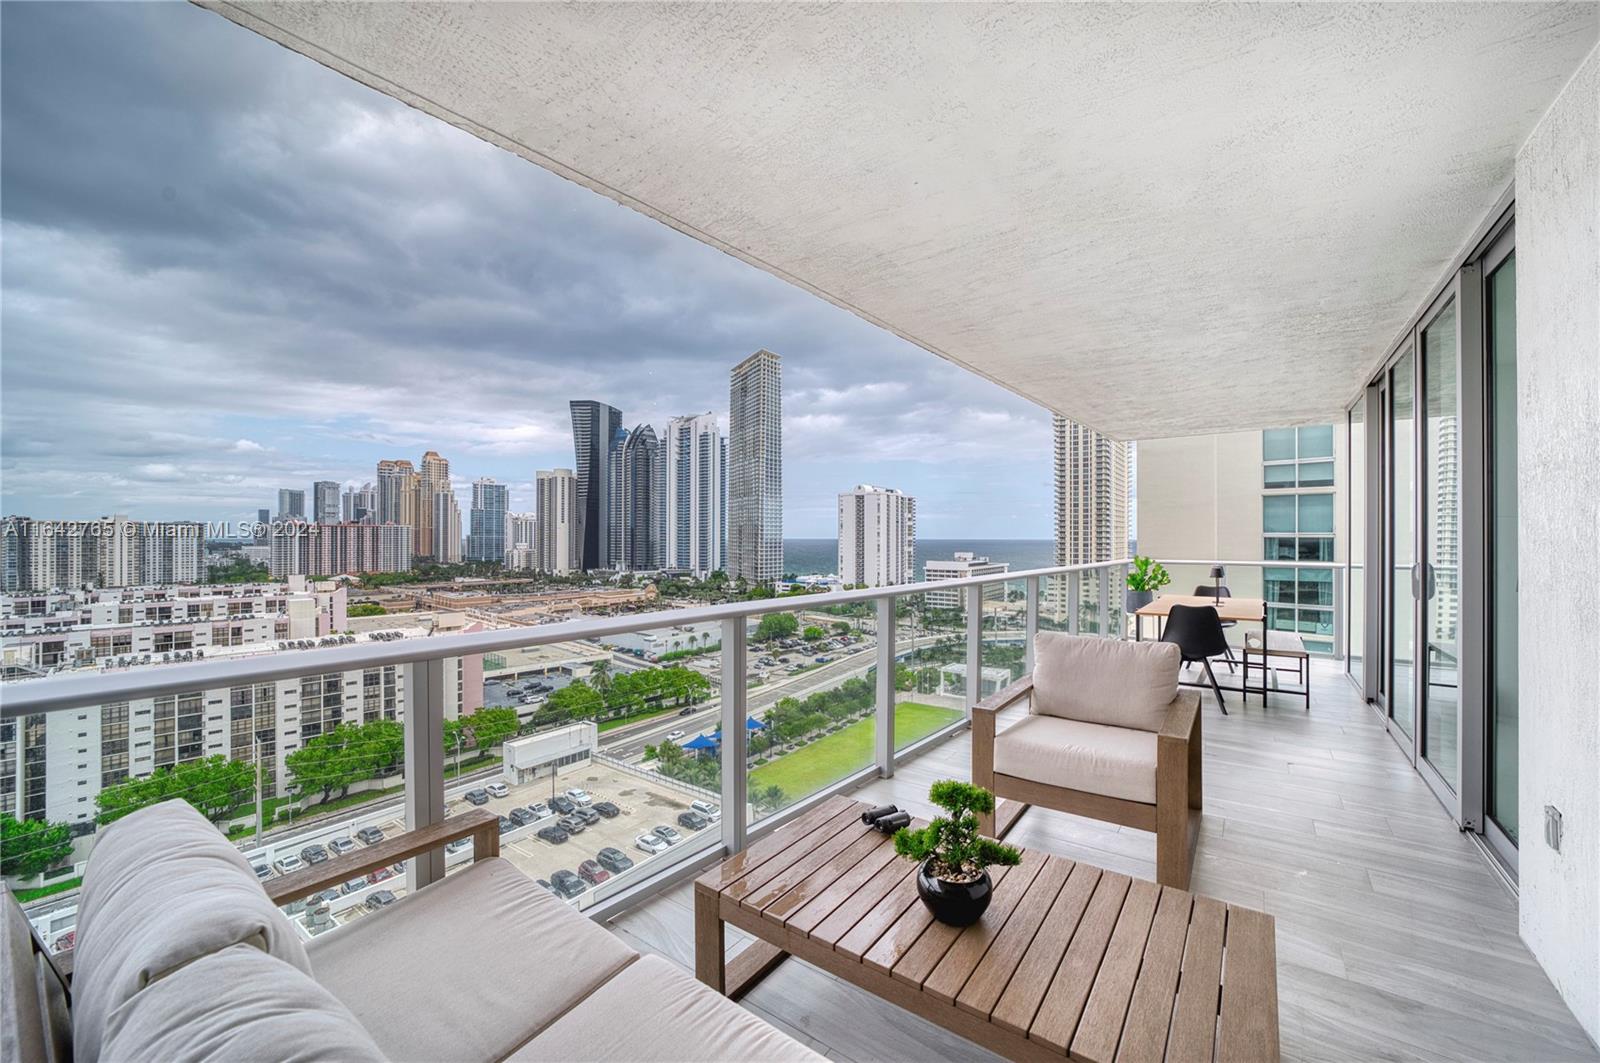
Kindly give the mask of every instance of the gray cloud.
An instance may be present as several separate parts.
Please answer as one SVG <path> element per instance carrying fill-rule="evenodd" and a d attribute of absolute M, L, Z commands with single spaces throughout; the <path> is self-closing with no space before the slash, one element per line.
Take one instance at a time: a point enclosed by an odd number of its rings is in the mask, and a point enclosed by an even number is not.
<path fill-rule="evenodd" d="M 3 508 L 42 517 L 85 517 L 114 511 L 149 517 L 241 518 L 274 501 L 276 487 L 370 479 L 377 458 L 440 450 L 462 486 L 485 474 L 513 483 L 513 505 L 530 505 L 533 469 L 572 463 L 566 400 L 596 396 L 622 408 L 629 424 L 709 409 L 726 416 L 728 367 L 761 345 L 784 355 L 788 534 L 832 534 L 834 493 L 859 481 L 887 482 L 919 496 L 924 535 L 1049 535 L 1048 414 L 823 302 L 186 4 L 4 4 L 0 170 Z"/>

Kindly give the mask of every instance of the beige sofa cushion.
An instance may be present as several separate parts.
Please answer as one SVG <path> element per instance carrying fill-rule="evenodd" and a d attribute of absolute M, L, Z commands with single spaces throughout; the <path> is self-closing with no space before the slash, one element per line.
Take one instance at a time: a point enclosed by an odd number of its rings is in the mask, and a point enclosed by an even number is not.
<path fill-rule="evenodd" d="M 305 973 L 249 945 L 235 945 L 193 962 L 154 983 L 119 1006 L 108 1019 L 100 1057 L 106 1063 L 183 1063 L 214 1060 L 298 1063 L 338 1059 L 342 1063 L 378 1063 L 383 1057 L 377 1046 L 344 1005 Z"/>
<path fill-rule="evenodd" d="M 1049 716 L 1027 716 L 995 737 L 994 770 L 1001 774 L 1080 791 L 1149 804 L 1156 802 L 1157 734 L 1144 730 L 1108 726 Z"/>
<path fill-rule="evenodd" d="M 1034 689 L 1030 704 L 1031 713 L 1155 732 L 1164 725 L 1168 706 L 1178 689 L 1181 653 L 1175 644 L 1118 640 L 1040 631 L 1035 640 Z"/>
<path fill-rule="evenodd" d="M 395 1060 L 499 1060 L 539 1032 L 637 958 L 638 954 L 550 893 L 501 857 L 480 861 L 380 911 L 314 939 L 309 950 L 314 976 L 352 1011 L 386 1055 Z M 629 1022 L 625 1011 L 611 1021 Z"/>
<path fill-rule="evenodd" d="M 196 959 L 244 942 L 307 972 L 311 970 L 302 941 L 286 917 L 270 900 L 242 855 L 200 813 L 179 799 L 142 809 L 110 825 L 100 835 L 88 861 L 78 910 L 72 987 L 74 1051 L 77 1063 L 95 1063 L 107 1019 L 114 1010 L 154 981 Z"/>
<path fill-rule="evenodd" d="M 659 1063 L 735 1061 L 822 1061 L 820 1056 L 659 957 L 645 955 L 511 1056 L 516 1063 L 577 1063 L 581 1061 L 616 1061 L 620 1063 Z"/>

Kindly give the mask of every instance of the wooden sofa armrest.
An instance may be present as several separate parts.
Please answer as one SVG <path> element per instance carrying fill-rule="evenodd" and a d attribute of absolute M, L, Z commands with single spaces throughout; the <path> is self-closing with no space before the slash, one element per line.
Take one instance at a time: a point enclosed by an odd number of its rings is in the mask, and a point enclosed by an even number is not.
<path fill-rule="evenodd" d="M 1199 691 L 1179 691 L 1169 705 L 1165 722 L 1158 734 L 1160 738 L 1188 741 L 1197 734 L 1196 728 L 1198 723 L 1200 702 Z"/>
<path fill-rule="evenodd" d="M 1024 697 L 1031 695 L 1033 688 L 1033 677 L 1031 673 L 1020 678 L 1006 687 L 979 701 L 973 708 L 974 715 L 981 713 L 997 713 Z"/>
<path fill-rule="evenodd" d="M 474 861 L 499 855 L 498 815 L 483 809 L 472 809 L 437 824 L 402 833 L 367 847 L 264 883 L 267 894 L 273 903 L 280 906 L 332 888 L 378 868 L 411 858 L 463 838 L 472 837 Z"/>

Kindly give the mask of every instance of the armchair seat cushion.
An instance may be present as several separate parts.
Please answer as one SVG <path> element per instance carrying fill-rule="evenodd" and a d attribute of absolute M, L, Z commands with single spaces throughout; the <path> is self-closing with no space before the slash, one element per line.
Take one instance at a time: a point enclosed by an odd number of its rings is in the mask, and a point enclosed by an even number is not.
<path fill-rule="evenodd" d="M 639 954 L 554 896 L 503 858 L 488 858 L 404 898 L 392 906 L 314 939 L 309 950 L 313 976 L 353 1013 L 391 1061 L 501 1060 L 637 959 Z"/>
<path fill-rule="evenodd" d="M 1148 804 L 1156 801 L 1157 735 L 1151 731 L 1098 724 L 1043 715 L 1030 715 L 997 735 L 994 744 L 994 772 L 1053 786 Z"/>

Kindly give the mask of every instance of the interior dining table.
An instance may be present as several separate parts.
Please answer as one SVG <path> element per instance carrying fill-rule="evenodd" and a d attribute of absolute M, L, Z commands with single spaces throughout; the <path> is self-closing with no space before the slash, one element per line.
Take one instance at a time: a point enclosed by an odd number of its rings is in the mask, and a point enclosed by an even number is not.
<path fill-rule="evenodd" d="M 1135 612 L 1134 617 L 1135 640 L 1142 640 L 1143 620 L 1148 617 L 1156 618 L 1156 638 L 1160 638 L 1171 609 L 1177 605 L 1214 607 L 1220 621 L 1242 623 L 1259 623 L 1261 627 L 1261 645 L 1266 647 L 1268 634 L 1266 599 L 1241 597 L 1202 595 L 1168 595 L 1159 596 Z M 1224 683 L 1219 679 L 1217 685 L 1221 690 L 1240 692 L 1242 701 L 1246 701 L 1250 693 L 1261 693 L 1265 705 L 1267 694 L 1267 669 L 1263 668 L 1263 677 L 1261 686 L 1248 685 L 1248 670 L 1239 676 L 1240 682 L 1237 686 Z M 1180 680 L 1181 685 L 1210 689 L 1210 683 Z"/>

